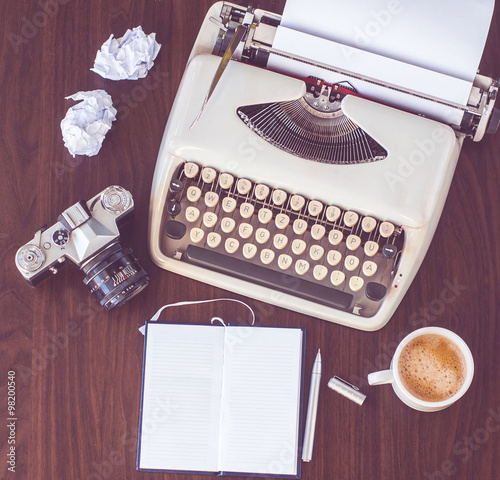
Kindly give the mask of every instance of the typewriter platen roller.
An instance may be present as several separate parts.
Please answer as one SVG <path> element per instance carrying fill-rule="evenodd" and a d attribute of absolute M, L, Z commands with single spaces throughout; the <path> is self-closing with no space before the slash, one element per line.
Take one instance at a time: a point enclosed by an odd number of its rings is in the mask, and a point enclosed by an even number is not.
<path fill-rule="evenodd" d="M 268 65 L 270 56 L 282 53 L 273 51 L 273 42 L 280 15 L 221 2 L 211 7 L 201 28 L 173 106 L 161 146 L 153 183 L 150 213 L 150 249 L 154 262 L 164 269 L 273 304 L 363 330 L 379 329 L 390 319 L 418 270 L 435 231 L 465 136 L 478 141 L 485 132 L 495 130 L 499 115 L 493 107 L 498 82 L 478 75 L 471 92 L 470 106 L 446 105 L 460 110 L 461 122 L 450 125 L 363 97 L 351 87 L 352 72 L 340 83 L 330 83 L 314 76 L 320 66 L 326 73 L 336 65 L 315 65 L 314 73 L 303 78 L 271 70 Z M 220 69 L 220 61 L 239 26 L 247 30 L 207 101 L 207 96 Z M 295 59 L 301 66 L 316 63 L 302 57 Z M 422 95 L 408 90 L 404 95 Z"/>

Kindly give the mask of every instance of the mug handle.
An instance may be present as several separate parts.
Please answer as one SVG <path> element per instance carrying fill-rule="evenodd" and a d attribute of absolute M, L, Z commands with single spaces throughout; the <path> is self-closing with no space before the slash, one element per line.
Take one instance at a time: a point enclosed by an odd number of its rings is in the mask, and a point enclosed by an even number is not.
<path fill-rule="evenodd" d="M 367 376 L 369 385 L 380 385 L 394 382 L 394 378 L 393 371 L 389 369 L 390 370 L 385 370 L 377 372 L 371 373 Z"/>

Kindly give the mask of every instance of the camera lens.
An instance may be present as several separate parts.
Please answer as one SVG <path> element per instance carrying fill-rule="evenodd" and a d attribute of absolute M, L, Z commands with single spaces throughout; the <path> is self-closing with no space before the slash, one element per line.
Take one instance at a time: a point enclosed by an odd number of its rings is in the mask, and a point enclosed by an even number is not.
<path fill-rule="evenodd" d="M 120 243 L 116 242 L 98 254 L 85 264 L 82 268 L 86 275 L 84 281 L 92 293 L 107 310 L 110 310 L 120 306 L 132 298 L 146 287 L 149 281 L 148 277 L 130 248 L 123 249 Z"/>

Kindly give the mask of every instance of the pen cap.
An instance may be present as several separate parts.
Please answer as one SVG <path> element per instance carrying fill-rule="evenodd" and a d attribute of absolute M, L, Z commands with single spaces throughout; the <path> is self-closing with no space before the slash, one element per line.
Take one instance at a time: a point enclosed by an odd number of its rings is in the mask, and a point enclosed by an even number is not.
<path fill-rule="evenodd" d="M 367 396 L 362 393 L 355 387 L 349 384 L 343 380 L 336 376 L 328 381 L 328 387 L 353 401 L 359 405 L 362 405 L 366 397 Z"/>

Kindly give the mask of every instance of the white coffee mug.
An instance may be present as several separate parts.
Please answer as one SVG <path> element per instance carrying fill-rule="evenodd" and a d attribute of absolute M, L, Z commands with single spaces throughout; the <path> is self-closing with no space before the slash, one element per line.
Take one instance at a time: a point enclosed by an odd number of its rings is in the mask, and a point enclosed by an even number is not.
<path fill-rule="evenodd" d="M 416 410 L 427 412 L 432 412 L 441 410 L 451 405 L 464 395 L 472 381 L 474 370 L 474 364 L 472 354 L 466 343 L 456 334 L 446 329 L 439 327 L 426 327 L 417 330 L 411 333 L 404 338 L 398 346 L 391 361 L 390 369 L 369 374 L 368 381 L 370 385 L 378 385 L 391 383 L 394 390 L 398 397 L 407 405 Z M 398 365 L 401 354 L 404 348 L 409 342 L 418 337 L 426 334 L 431 334 L 440 335 L 447 338 L 459 348 L 465 360 L 466 369 L 464 382 L 458 391 L 452 396 L 441 401 L 428 401 L 420 399 L 410 393 L 404 385 L 400 377 Z"/>

